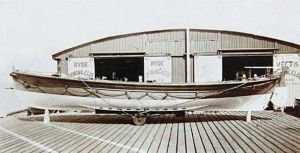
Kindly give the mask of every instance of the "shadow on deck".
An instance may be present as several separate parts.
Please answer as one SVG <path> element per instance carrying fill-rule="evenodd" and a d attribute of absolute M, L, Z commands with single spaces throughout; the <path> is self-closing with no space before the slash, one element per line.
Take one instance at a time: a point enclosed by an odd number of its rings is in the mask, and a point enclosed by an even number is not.
<path fill-rule="evenodd" d="M 224 121 L 229 121 L 236 120 L 245 121 L 246 119 L 246 113 L 236 115 L 212 114 L 208 114 L 204 113 L 206 114 L 189 114 L 184 117 L 177 117 L 174 115 L 161 115 L 151 116 L 147 117 L 146 125 L 147 124 L 153 124 L 174 123 L 180 123 L 201 122 Z M 106 115 L 108 114 L 103 115 L 98 114 L 80 115 L 82 114 L 69 115 L 63 114 L 59 115 L 55 114 L 56 115 L 51 115 L 51 122 L 55 122 L 76 123 L 88 123 L 93 124 L 97 123 L 110 124 L 132 124 L 132 119 L 130 116 L 114 115 Z M 38 116 L 19 117 L 20 120 L 27 121 L 43 121 L 43 116 L 40 115 Z M 269 118 L 261 117 L 254 115 L 252 115 L 252 120 L 272 120 Z"/>

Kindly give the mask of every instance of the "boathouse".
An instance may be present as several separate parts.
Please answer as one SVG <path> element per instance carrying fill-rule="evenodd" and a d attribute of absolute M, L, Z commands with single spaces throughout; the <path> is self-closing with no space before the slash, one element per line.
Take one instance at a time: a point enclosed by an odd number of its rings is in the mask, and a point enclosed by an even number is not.
<path fill-rule="evenodd" d="M 57 73 L 62 76 L 83 77 L 94 79 L 100 79 L 143 82 L 183 83 L 220 82 L 227 80 L 234 80 L 242 74 L 249 78 L 270 73 L 277 71 L 283 66 L 289 67 L 288 74 L 285 78 L 286 87 L 278 93 L 280 98 L 285 100 L 280 102 L 279 106 L 294 106 L 295 98 L 300 98 L 300 45 L 294 43 L 272 38 L 239 32 L 219 30 L 193 29 L 170 29 L 164 30 L 149 31 L 112 36 L 89 42 L 61 51 L 53 55 L 53 59 L 57 61 Z"/>

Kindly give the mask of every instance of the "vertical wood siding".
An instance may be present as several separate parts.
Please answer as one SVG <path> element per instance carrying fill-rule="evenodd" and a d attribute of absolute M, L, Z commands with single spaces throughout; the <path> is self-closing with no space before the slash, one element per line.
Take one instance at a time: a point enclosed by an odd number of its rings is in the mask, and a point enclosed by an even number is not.
<path fill-rule="evenodd" d="M 121 53 L 144 52 L 147 54 L 170 54 L 172 57 L 172 65 L 173 83 L 185 82 L 186 78 L 185 59 L 184 55 L 185 53 L 185 30 L 172 30 L 170 31 L 163 31 L 147 33 L 143 33 L 106 39 L 101 40 L 78 47 L 69 52 L 63 54 L 58 57 L 60 60 L 59 65 L 62 73 L 67 73 L 67 62 L 66 58 L 73 57 L 86 57 L 90 55 L 90 53 Z M 231 32 L 221 31 L 190 30 L 190 48 L 191 54 L 196 53 L 206 53 L 217 54 L 218 49 L 231 48 L 278 48 L 280 53 L 295 53 L 298 49 L 286 43 L 271 39 L 266 39 L 253 35 L 249 35 Z M 193 68 L 193 62 L 191 62 L 191 68 Z"/>
<path fill-rule="evenodd" d="M 185 58 L 183 57 L 172 57 L 172 82 L 175 83 L 184 83 L 186 81 L 186 77 L 185 75 L 186 71 L 185 62 Z"/>

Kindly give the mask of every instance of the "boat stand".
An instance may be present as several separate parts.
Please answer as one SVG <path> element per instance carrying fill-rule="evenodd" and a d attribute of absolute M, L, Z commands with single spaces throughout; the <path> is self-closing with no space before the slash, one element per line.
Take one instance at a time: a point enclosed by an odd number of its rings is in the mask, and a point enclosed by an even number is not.
<path fill-rule="evenodd" d="M 247 113 L 246 122 L 251 123 L 251 111 L 247 111 Z"/>
<path fill-rule="evenodd" d="M 46 124 L 50 123 L 50 117 L 49 110 L 47 109 L 45 109 L 44 114 L 44 120 L 43 118 L 44 124 Z"/>

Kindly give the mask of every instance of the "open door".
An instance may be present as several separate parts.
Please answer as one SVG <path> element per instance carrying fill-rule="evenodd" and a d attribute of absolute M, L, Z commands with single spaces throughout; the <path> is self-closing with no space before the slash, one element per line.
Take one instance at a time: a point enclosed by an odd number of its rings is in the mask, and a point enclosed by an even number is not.
<path fill-rule="evenodd" d="M 236 77 L 241 78 L 243 74 L 247 77 L 246 78 L 254 77 L 254 75 L 260 76 L 266 74 L 270 74 L 272 73 L 272 69 L 247 69 L 244 67 L 272 67 L 273 63 L 273 57 L 271 56 L 226 56 L 228 57 L 223 57 L 223 80 L 235 80 L 238 78 Z"/>
<path fill-rule="evenodd" d="M 144 70 L 144 66 L 143 68 L 144 62 L 143 57 L 112 57 L 108 58 L 96 58 L 95 61 L 95 72 L 96 78 L 103 79 L 112 80 L 127 81 L 131 81 L 138 82 L 139 80 L 139 76 L 143 76 Z"/>
<path fill-rule="evenodd" d="M 274 48 L 236 48 L 232 49 L 221 49 L 217 52 L 222 56 L 222 61 L 223 71 L 222 69 L 223 80 L 238 80 L 244 76 L 247 78 L 258 76 L 266 74 L 271 74 L 273 69 L 269 69 L 265 68 L 268 67 L 272 68 L 273 64 L 273 56 L 276 49 Z M 262 68 L 254 69 L 247 69 L 244 67 L 260 67 Z"/>

